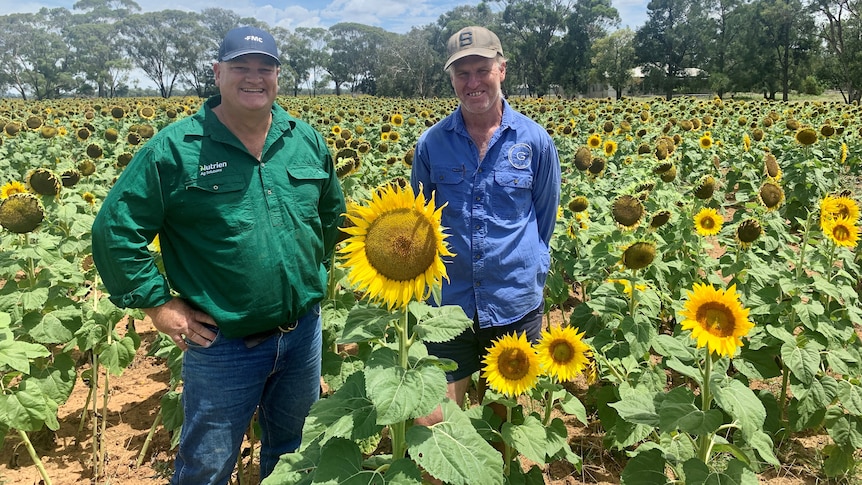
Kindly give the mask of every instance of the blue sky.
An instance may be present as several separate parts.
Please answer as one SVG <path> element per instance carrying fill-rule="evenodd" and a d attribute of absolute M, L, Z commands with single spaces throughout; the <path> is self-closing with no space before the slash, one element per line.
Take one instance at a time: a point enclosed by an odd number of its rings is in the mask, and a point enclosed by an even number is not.
<path fill-rule="evenodd" d="M 198 11 L 211 7 L 229 8 L 242 16 L 254 17 L 271 25 L 293 30 L 297 27 L 328 27 L 339 22 L 346 21 L 381 27 L 391 32 L 406 33 L 412 26 L 422 26 L 436 21 L 439 16 L 459 5 L 476 5 L 479 1 L 423 0 L 293 0 L 282 1 L 262 0 L 232 0 L 228 2 L 214 2 L 210 0 L 185 0 L 181 3 L 174 0 L 136 0 L 144 11 L 157 11 L 171 9 Z M 635 30 L 646 22 L 646 0 L 611 0 L 613 5 L 619 12 L 622 20 L 620 27 L 628 27 Z M 64 7 L 70 10 L 77 0 L 22 0 L 18 1 L 4 0 L 0 14 L 22 12 L 35 12 L 44 7 Z"/>

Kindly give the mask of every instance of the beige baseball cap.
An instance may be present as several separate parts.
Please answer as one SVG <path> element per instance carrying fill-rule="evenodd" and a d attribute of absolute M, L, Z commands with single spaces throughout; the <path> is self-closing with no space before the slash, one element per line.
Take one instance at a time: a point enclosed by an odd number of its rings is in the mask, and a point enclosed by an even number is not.
<path fill-rule="evenodd" d="M 476 26 L 468 26 L 458 31 L 449 38 L 447 45 L 447 49 L 449 56 L 443 69 L 446 70 L 456 61 L 467 56 L 476 55 L 488 58 L 494 58 L 498 55 L 503 55 L 501 43 L 497 35 L 484 27 Z"/>

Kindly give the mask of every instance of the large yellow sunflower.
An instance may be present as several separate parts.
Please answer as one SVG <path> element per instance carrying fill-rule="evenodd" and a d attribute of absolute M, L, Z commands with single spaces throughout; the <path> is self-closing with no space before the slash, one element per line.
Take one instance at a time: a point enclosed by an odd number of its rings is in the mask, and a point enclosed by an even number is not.
<path fill-rule="evenodd" d="M 0 189 L 0 199 L 5 199 L 14 194 L 19 193 L 26 193 L 27 189 L 25 185 L 18 181 L 10 181 L 2 186 Z"/>
<path fill-rule="evenodd" d="M 823 225 L 829 220 L 844 217 L 849 219 L 852 224 L 859 220 L 860 210 L 858 204 L 850 197 L 828 195 L 820 201 L 820 215 L 821 225 Z"/>
<path fill-rule="evenodd" d="M 547 330 L 542 331 L 541 337 L 536 347 L 541 368 L 549 375 L 556 377 L 560 381 L 569 381 L 573 379 L 585 369 L 588 363 L 588 356 L 591 352 L 589 346 L 582 341 L 584 333 L 579 334 L 577 328 L 556 326 L 552 326 Z"/>
<path fill-rule="evenodd" d="M 821 222 L 821 227 L 825 236 L 839 246 L 851 248 L 855 248 L 859 239 L 859 229 L 850 218 L 842 216 L 835 219 L 828 219 Z"/>
<path fill-rule="evenodd" d="M 733 357 L 738 347 L 742 345 L 741 337 L 745 336 L 753 327 L 753 323 L 749 321 L 748 316 L 750 310 L 744 307 L 740 301 L 735 285 L 730 286 L 727 290 L 714 288 L 710 285 L 695 283 L 692 291 L 688 291 L 688 299 L 681 313 L 683 319 L 681 323 L 682 330 L 691 330 L 691 337 L 696 340 L 698 348 L 707 347 L 710 353 Z"/>
<path fill-rule="evenodd" d="M 714 208 L 703 208 L 695 215 L 694 220 L 696 230 L 699 235 L 704 236 L 710 236 L 718 234 L 720 231 L 723 223 L 723 219 Z"/>
<path fill-rule="evenodd" d="M 483 360 L 483 369 L 482 376 L 487 380 L 489 387 L 498 392 L 512 397 L 527 392 L 535 386 L 540 372 L 539 358 L 535 350 L 526 339 L 526 333 L 522 333 L 519 337 L 514 335 L 507 335 L 495 341 L 489 349 Z"/>
<path fill-rule="evenodd" d="M 385 302 L 389 308 L 406 306 L 412 299 L 427 299 L 432 287 L 440 285 L 443 277 L 448 278 L 442 256 L 453 256 L 444 241 L 446 237 L 440 224 L 442 207 L 435 210 L 433 193 L 427 205 L 421 193 L 417 197 L 409 185 L 403 188 L 396 184 L 390 184 L 376 190 L 367 206 L 351 203 L 346 216 L 354 225 L 341 229 L 352 237 L 347 238 L 347 245 L 338 251 L 344 255 L 344 265 L 349 271 L 349 281 L 364 291 L 370 299 Z"/>

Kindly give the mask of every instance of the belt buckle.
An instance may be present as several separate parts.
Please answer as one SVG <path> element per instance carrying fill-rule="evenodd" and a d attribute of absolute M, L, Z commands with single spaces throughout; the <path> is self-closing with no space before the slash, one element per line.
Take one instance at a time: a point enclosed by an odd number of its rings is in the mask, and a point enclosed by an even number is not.
<path fill-rule="evenodd" d="M 285 326 L 280 325 L 276 328 L 282 333 L 288 333 L 296 329 L 296 328 L 298 324 L 298 320 L 288 324 Z"/>

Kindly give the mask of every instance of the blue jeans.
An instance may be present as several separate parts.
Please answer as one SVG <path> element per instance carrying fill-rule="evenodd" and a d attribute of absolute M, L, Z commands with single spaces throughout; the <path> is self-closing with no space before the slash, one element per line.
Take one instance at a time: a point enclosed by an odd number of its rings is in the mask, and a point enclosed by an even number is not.
<path fill-rule="evenodd" d="M 294 451 L 300 444 L 303 424 L 312 404 L 319 398 L 322 342 L 320 308 L 316 304 L 309 313 L 299 319 L 294 330 L 286 333 L 279 332 L 249 349 L 243 338 L 229 339 L 219 333 L 208 348 L 191 343 L 183 358 L 183 387 L 182 400 L 184 416 L 172 485 L 222 485 L 227 483 L 235 466 L 242 441 L 254 414 L 257 409 L 261 430 L 260 472 L 261 480 L 271 473 L 282 454 Z"/>

